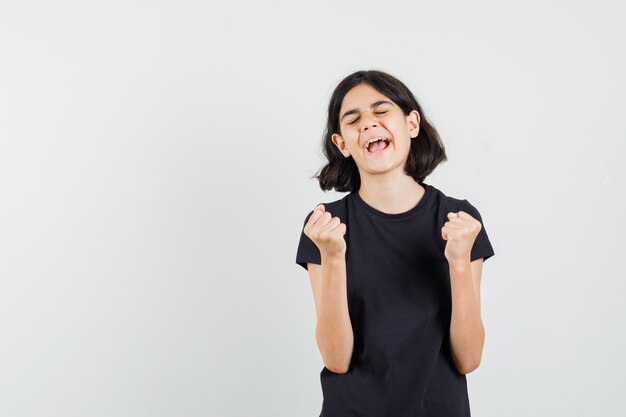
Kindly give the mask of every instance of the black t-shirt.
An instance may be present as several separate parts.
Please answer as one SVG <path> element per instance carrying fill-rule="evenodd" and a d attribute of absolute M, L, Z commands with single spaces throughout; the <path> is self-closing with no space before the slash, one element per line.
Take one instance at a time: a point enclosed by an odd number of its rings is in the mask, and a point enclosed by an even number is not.
<path fill-rule="evenodd" d="M 483 224 L 471 250 L 471 261 L 490 258 L 494 253 L 479 211 L 466 200 L 449 197 L 432 185 L 421 183 L 426 191 L 416 206 L 406 212 L 394 214 L 385 213 L 370 206 L 354 190 L 338 201 L 324 203 L 326 210 L 346 224 L 346 266 L 348 305 L 354 337 L 353 353 L 347 373 L 337 374 L 324 367 L 320 374 L 323 397 L 321 417 L 470 417 L 466 377 L 458 372 L 452 360 L 449 342 L 449 335 L 452 305 L 448 262 L 444 255 L 446 242 L 441 235 L 441 229 L 447 220 L 447 212 L 465 211 Z M 307 269 L 307 262 L 321 264 L 320 250 L 302 230 L 295 262 Z M 303 228 L 312 214 L 313 210 L 305 218 Z"/>

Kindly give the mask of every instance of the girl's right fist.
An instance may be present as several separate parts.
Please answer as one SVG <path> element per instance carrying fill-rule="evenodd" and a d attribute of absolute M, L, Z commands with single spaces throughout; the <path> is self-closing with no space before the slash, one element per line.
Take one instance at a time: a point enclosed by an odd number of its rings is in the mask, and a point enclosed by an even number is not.
<path fill-rule="evenodd" d="M 322 254 L 335 257 L 344 256 L 346 251 L 346 243 L 343 236 L 346 234 L 347 226 L 337 217 L 333 217 L 330 212 L 327 212 L 323 204 L 319 204 L 314 210 L 303 230 L 305 234 L 314 242 Z"/>

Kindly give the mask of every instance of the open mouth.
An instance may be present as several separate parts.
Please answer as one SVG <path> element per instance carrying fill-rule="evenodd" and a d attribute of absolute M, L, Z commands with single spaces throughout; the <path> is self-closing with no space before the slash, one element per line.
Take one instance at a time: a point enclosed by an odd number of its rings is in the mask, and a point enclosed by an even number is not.
<path fill-rule="evenodd" d="M 370 142 L 368 146 L 364 147 L 369 154 L 376 156 L 381 154 L 389 148 L 389 143 L 390 143 L 389 139 L 385 137 L 382 137 L 375 141 Z"/>

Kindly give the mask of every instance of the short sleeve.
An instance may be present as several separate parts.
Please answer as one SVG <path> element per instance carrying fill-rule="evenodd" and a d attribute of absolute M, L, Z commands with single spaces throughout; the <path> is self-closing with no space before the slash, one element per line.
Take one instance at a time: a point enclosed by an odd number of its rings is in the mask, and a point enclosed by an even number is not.
<path fill-rule="evenodd" d="M 321 256 L 318 248 L 315 244 L 304 232 L 304 227 L 313 213 L 313 209 L 306 217 L 303 224 L 296 256 L 296 263 L 308 270 L 307 264 L 308 262 L 322 265 L 321 264 Z"/>
<path fill-rule="evenodd" d="M 485 225 L 479 212 L 466 198 L 463 202 L 461 210 L 466 212 L 479 221 L 482 225 L 481 229 L 474 242 L 471 252 L 470 260 L 473 261 L 480 258 L 483 258 L 483 262 L 495 254 L 487 233 Z"/>

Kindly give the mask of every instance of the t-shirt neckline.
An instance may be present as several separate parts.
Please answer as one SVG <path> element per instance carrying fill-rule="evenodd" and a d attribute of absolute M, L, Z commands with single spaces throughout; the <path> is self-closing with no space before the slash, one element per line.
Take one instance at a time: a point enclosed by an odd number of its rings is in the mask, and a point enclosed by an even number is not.
<path fill-rule="evenodd" d="M 353 192 L 352 194 L 356 202 L 362 207 L 369 212 L 381 217 L 389 219 L 401 219 L 405 218 L 410 217 L 418 213 L 425 205 L 427 200 L 432 193 L 432 186 L 428 184 L 424 183 L 419 183 L 425 188 L 425 193 L 418 202 L 416 206 L 413 207 L 407 211 L 400 213 L 387 213 L 379 210 L 371 206 L 362 199 L 359 194 L 358 190 Z"/>

